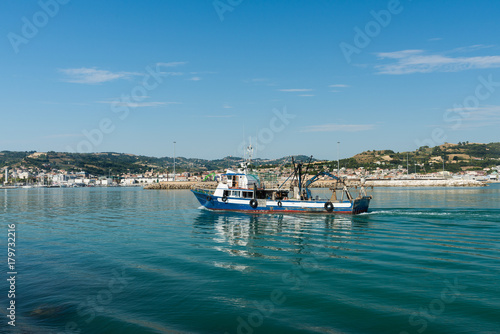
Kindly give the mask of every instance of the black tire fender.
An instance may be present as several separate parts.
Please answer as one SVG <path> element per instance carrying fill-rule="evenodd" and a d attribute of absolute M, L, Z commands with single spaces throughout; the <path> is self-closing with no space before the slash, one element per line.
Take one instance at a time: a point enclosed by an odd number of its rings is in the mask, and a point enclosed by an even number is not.
<path fill-rule="evenodd" d="M 206 199 L 207 201 L 211 201 L 212 199 L 213 198 L 209 195 L 207 195 Z"/>
<path fill-rule="evenodd" d="M 332 212 L 334 208 L 333 204 L 330 202 L 326 202 L 324 205 L 325 210 L 329 212 Z"/>
<path fill-rule="evenodd" d="M 224 195 L 222 198 L 222 201 L 225 203 L 227 203 L 228 197 Z"/>
<path fill-rule="evenodd" d="M 277 202 L 278 207 L 282 207 L 282 203 L 279 199 Z"/>
<path fill-rule="evenodd" d="M 251 199 L 253 200 L 250 200 L 249 204 L 253 209 L 257 208 L 258 204 L 257 200 L 255 199 Z"/>

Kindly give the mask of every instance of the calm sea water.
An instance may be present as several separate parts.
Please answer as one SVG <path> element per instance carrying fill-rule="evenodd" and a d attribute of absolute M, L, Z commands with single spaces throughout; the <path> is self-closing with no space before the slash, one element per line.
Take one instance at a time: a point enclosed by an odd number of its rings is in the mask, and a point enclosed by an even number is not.
<path fill-rule="evenodd" d="M 374 198 L 370 213 L 354 216 L 261 215 L 257 216 L 233 213 L 213 213 L 202 210 L 190 191 L 148 191 L 136 188 L 28 189 L 0 190 L 0 218 L 3 234 L 1 244 L 4 262 L 0 290 L 1 315 L 0 332 L 15 333 L 371 333 L 500 333 L 500 185 L 482 188 L 379 188 L 372 191 Z M 7 325 L 6 309 L 8 301 L 6 246 L 8 223 L 16 223 L 16 328 Z"/>

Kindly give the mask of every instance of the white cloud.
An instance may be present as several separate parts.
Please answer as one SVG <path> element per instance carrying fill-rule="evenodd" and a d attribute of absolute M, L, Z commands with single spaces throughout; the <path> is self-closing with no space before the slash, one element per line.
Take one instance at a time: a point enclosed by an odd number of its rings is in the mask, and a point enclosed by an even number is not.
<path fill-rule="evenodd" d="M 159 62 L 155 64 L 157 65 L 155 70 L 162 75 L 180 76 L 185 74 L 183 72 L 175 71 L 166 71 L 168 68 L 168 70 L 172 70 L 172 68 L 184 65 L 188 63 L 189 62 Z"/>
<path fill-rule="evenodd" d="M 301 94 L 297 96 L 306 97 L 312 97 L 316 95 L 313 94 Z"/>
<path fill-rule="evenodd" d="M 308 126 L 302 129 L 301 132 L 331 132 L 335 131 L 344 132 L 356 132 L 372 130 L 376 126 L 373 124 L 340 124 L 328 123 L 330 124 L 325 124 Z"/>
<path fill-rule="evenodd" d="M 471 120 L 494 120 L 492 119 L 499 121 L 500 119 L 500 106 L 497 106 L 492 105 L 488 106 L 480 107 L 475 110 L 470 112 L 468 119 Z"/>
<path fill-rule="evenodd" d="M 313 89 L 280 89 L 277 91 L 288 92 L 304 92 L 313 91 Z"/>
<path fill-rule="evenodd" d="M 476 108 L 467 108 L 451 109 L 447 109 L 447 111 L 457 111 L 456 115 L 457 119 L 463 118 L 463 120 L 460 124 L 460 128 L 464 129 L 469 128 L 476 128 L 490 126 L 500 126 L 500 105 L 489 105 L 487 106 L 483 106 Z M 454 128 L 456 125 L 453 121 L 450 127 Z"/>
<path fill-rule="evenodd" d="M 97 84 L 115 80 L 120 79 L 125 79 L 135 75 L 140 75 L 139 73 L 129 72 L 113 72 L 105 70 L 101 70 L 94 68 L 72 68 L 68 69 L 60 69 L 59 71 L 66 75 L 66 77 L 63 81 L 74 83 L 91 84 Z"/>
<path fill-rule="evenodd" d="M 189 79 L 186 80 L 195 81 L 199 81 L 203 79 L 200 77 L 194 76 L 196 77 L 193 77 Z"/>
<path fill-rule="evenodd" d="M 470 52 L 483 49 L 490 48 L 494 47 L 494 45 L 488 45 L 476 44 L 478 45 L 474 45 L 456 48 L 450 51 L 450 53 L 459 52 L 459 53 Z"/>
<path fill-rule="evenodd" d="M 422 50 L 402 50 L 402 51 L 383 53 L 377 53 L 378 57 L 382 59 L 389 59 L 393 61 L 392 63 L 376 66 L 379 74 L 385 74 L 396 75 L 418 73 L 445 72 L 456 72 L 471 69 L 477 69 L 496 68 L 500 67 L 500 56 L 486 56 L 464 57 L 453 57 L 436 54 L 427 54 Z"/>
<path fill-rule="evenodd" d="M 246 79 L 242 80 L 243 83 L 250 84 L 256 86 L 277 86 L 277 84 L 270 79 L 266 78 L 254 78 L 250 79 Z"/>
<path fill-rule="evenodd" d="M 254 78 L 249 81 L 254 82 L 265 82 L 270 80 L 266 78 L 265 78 Z"/>
<path fill-rule="evenodd" d="M 334 88 L 346 88 L 351 86 L 344 84 L 331 84 L 333 85 L 329 85 L 329 87 Z"/>

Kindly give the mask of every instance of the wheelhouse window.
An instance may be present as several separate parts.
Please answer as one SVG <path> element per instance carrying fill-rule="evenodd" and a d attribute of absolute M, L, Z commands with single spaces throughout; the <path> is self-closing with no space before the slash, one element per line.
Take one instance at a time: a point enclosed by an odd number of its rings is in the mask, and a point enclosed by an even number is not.
<path fill-rule="evenodd" d="M 244 191 L 243 194 L 243 198 L 253 198 L 252 192 L 246 191 Z"/>
<path fill-rule="evenodd" d="M 231 193 L 227 190 L 224 190 L 223 195 L 224 196 L 228 197 L 230 194 Z"/>

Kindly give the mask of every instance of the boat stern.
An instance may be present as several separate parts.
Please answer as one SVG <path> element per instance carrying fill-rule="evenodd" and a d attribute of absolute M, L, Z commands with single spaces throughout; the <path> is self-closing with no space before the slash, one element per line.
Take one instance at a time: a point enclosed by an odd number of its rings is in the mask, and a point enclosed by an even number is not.
<path fill-rule="evenodd" d="M 372 196 L 363 196 L 363 197 L 355 199 L 353 202 L 352 211 L 353 214 L 357 214 L 367 212 L 369 207 L 370 200 L 372 199 Z"/>

